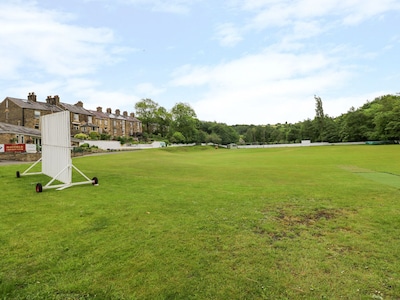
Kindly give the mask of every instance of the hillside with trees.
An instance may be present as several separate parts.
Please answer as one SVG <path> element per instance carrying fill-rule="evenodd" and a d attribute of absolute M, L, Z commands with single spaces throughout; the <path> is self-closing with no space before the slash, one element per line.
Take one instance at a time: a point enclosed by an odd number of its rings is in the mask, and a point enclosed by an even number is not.
<path fill-rule="evenodd" d="M 332 117 L 324 113 L 322 99 L 315 95 L 315 117 L 292 124 L 292 123 L 260 125 L 236 125 L 230 126 L 223 123 L 204 121 L 198 119 L 193 108 L 188 103 L 178 103 L 169 111 L 150 99 L 143 99 L 135 104 L 136 116 L 143 122 L 143 140 L 162 140 L 172 143 L 204 143 L 227 144 L 233 143 L 242 144 L 262 144 L 297 143 L 303 140 L 310 140 L 314 142 L 344 142 L 379 141 L 398 142 L 400 138 L 400 95 L 384 95 L 366 103 L 359 108 L 350 107 L 349 111 L 337 117 Z"/>

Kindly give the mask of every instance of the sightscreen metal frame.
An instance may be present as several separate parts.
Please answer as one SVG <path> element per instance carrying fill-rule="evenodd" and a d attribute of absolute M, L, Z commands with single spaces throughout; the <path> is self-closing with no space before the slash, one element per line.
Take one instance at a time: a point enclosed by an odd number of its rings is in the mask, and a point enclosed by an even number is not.
<path fill-rule="evenodd" d="M 42 141 L 42 157 L 21 174 L 17 173 L 17 177 L 28 175 L 43 174 L 53 178 L 43 187 L 39 182 L 36 187 L 36 191 L 40 192 L 44 189 L 49 189 L 53 188 L 60 190 L 76 185 L 90 184 L 97 185 L 98 181 L 95 176 L 92 180 L 72 164 L 71 152 L 70 117 L 70 111 L 64 111 L 43 116 L 40 118 Z M 86 181 L 77 182 L 73 182 L 72 177 L 73 169 L 83 177 Z M 42 163 L 42 172 L 29 172 L 32 168 L 40 162 Z M 61 182 L 61 184 L 52 184 L 56 181 Z"/>

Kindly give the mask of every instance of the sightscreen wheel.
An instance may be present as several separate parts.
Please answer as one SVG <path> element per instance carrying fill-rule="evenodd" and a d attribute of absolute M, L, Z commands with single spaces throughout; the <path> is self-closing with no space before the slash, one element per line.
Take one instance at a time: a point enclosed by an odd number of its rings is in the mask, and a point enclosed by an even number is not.
<path fill-rule="evenodd" d="M 37 193 L 41 193 L 43 190 L 42 184 L 41 183 L 37 183 L 36 186 L 36 191 Z"/>
<path fill-rule="evenodd" d="M 16 171 L 16 177 L 19 178 L 20 178 L 20 172 L 18 171 Z"/>
<path fill-rule="evenodd" d="M 93 185 L 97 185 L 98 183 L 98 178 L 97 177 L 93 177 L 92 182 Z"/>

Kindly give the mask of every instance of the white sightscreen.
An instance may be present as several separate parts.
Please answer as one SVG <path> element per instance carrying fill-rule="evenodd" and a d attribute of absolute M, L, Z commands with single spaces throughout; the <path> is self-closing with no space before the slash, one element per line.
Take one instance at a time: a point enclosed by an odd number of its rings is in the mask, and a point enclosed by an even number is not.
<path fill-rule="evenodd" d="M 41 117 L 42 152 L 42 172 L 47 175 L 54 178 L 56 175 L 58 180 L 66 184 L 70 184 L 72 180 L 71 140 L 70 133 L 70 114 L 67 110 L 63 112 L 55 113 L 47 115 Z"/>

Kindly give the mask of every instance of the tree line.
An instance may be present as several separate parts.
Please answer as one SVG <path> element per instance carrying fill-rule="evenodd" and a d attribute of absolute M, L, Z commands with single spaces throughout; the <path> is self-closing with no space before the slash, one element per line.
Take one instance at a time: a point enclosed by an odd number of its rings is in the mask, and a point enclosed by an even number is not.
<path fill-rule="evenodd" d="M 224 123 L 202 121 L 198 119 L 193 108 L 187 103 L 178 103 L 169 111 L 149 98 L 143 99 L 135 104 L 136 116 L 142 121 L 143 129 L 143 134 L 141 138 L 145 141 L 154 140 L 161 140 L 171 143 L 187 143 L 242 144 L 262 144 L 297 143 L 303 140 L 311 140 L 311 142 L 347 142 L 370 141 L 400 141 L 400 95 L 384 95 L 366 103 L 358 109 L 351 107 L 349 111 L 337 117 L 331 117 L 324 113 L 322 99 L 315 95 L 315 118 L 295 123 L 283 123 L 263 125 L 234 125 L 230 126 Z"/>

